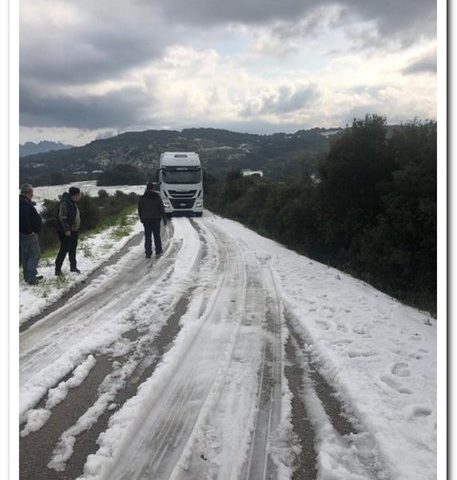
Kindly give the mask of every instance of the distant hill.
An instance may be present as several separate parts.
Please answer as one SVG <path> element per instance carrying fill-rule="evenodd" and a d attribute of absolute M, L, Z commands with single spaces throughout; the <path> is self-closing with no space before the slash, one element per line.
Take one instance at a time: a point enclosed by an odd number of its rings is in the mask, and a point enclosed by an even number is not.
<path fill-rule="evenodd" d="M 20 157 L 24 157 L 30 155 L 49 152 L 50 151 L 55 151 L 67 149 L 71 148 L 74 146 L 64 144 L 59 142 L 45 141 L 40 141 L 39 143 L 29 142 L 24 143 L 24 144 L 19 146 L 20 150 Z"/>
<path fill-rule="evenodd" d="M 270 135 L 263 135 L 234 132 L 226 130 L 209 128 L 193 128 L 180 131 L 172 130 L 151 130 L 140 132 L 129 132 L 105 139 L 98 139 L 84 146 L 69 148 L 65 150 L 51 151 L 21 158 L 20 165 L 20 182 L 29 182 L 35 185 L 54 184 L 66 180 L 96 178 L 99 172 L 109 170 L 118 165 L 131 165 L 150 178 L 158 167 L 160 154 L 165 151 L 195 151 L 199 153 L 206 172 L 219 178 L 224 177 L 232 169 L 243 169 L 262 170 L 265 176 L 271 178 L 280 178 L 305 172 L 311 174 L 316 173 L 318 158 L 328 151 L 332 136 L 342 129 L 322 129 L 300 130 L 292 134 L 278 133 Z"/>

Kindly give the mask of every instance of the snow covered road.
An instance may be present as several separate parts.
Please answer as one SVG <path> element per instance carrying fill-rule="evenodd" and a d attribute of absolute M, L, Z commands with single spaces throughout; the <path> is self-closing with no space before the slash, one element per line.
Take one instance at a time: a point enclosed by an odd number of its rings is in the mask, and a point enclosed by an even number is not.
<path fill-rule="evenodd" d="M 406 307 L 360 281 L 297 254 L 237 224 L 206 212 L 201 219 L 174 218 L 168 229 L 164 256 L 145 261 L 141 244 L 133 247 L 60 307 L 24 330 L 20 336 L 21 480 L 84 479 L 90 480 L 200 479 L 431 479 L 436 478 L 436 321 L 422 312 Z"/>

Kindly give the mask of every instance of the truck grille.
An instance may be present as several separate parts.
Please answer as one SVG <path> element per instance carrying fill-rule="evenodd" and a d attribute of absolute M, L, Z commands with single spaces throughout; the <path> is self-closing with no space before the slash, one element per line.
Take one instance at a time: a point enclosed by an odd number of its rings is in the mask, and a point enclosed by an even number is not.
<path fill-rule="evenodd" d="M 182 191 L 168 190 L 168 194 L 173 198 L 179 198 L 177 199 L 186 198 L 192 198 L 195 196 L 196 192 L 196 190 Z"/>
<path fill-rule="evenodd" d="M 195 199 L 186 199 L 183 198 L 179 199 L 171 199 L 171 203 L 174 209 L 190 209 L 194 206 Z"/>

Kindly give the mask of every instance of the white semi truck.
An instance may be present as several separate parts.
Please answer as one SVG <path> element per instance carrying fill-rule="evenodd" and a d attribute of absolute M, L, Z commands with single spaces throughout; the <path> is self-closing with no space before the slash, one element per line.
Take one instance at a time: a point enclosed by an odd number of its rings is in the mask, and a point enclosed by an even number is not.
<path fill-rule="evenodd" d="M 170 215 L 179 213 L 189 215 L 202 216 L 203 210 L 203 194 L 202 171 L 199 155 L 194 152 L 163 152 L 160 157 L 160 162 L 158 176 L 160 187 L 160 192 L 165 208 L 166 213 Z"/>

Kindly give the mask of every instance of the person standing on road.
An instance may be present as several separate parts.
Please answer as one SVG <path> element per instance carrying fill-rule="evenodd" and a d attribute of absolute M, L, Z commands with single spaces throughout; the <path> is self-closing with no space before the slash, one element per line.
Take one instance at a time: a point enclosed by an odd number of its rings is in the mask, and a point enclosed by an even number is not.
<path fill-rule="evenodd" d="M 33 193 L 33 187 L 29 184 L 25 184 L 21 186 L 19 198 L 19 228 L 20 258 L 23 269 L 24 280 L 31 285 L 35 285 L 44 277 L 41 275 L 37 275 L 37 267 L 40 256 L 40 251 L 39 240 L 37 234 L 40 233 L 42 226 L 42 220 L 36 209 L 32 201 Z"/>
<path fill-rule="evenodd" d="M 146 187 L 146 191 L 140 198 L 138 204 L 138 213 L 142 224 L 143 222 L 145 239 L 144 243 L 145 249 L 145 257 L 150 258 L 152 254 L 152 241 L 151 237 L 153 234 L 156 256 L 163 253 L 160 232 L 160 223 L 162 218 L 165 226 L 167 222 L 164 205 L 160 196 L 154 189 L 154 184 L 150 181 Z"/>
<path fill-rule="evenodd" d="M 70 187 L 69 191 L 63 194 L 59 207 L 57 223 L 57 231 L 60 242 L 60 248 L 55 261 L 55 275 L 59 277 L 62 273 L 61 269 L 65 258 L 68 252 L 71 272 L 80 273 L 80 271 L 77 267 L 76 256 L 76 252 L 78 240 L 78 233 L 80 226 L 80 213 L 77 204 L 82 196 L 79 187 Z"/>

